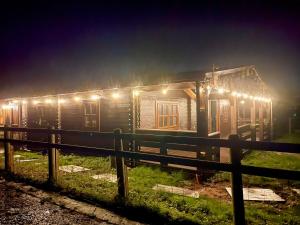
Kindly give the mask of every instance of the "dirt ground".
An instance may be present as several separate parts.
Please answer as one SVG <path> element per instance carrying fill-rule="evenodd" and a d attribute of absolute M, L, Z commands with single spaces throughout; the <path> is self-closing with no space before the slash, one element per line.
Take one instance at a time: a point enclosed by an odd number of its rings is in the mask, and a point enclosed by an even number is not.
<path fill-rule="evenodd" d="M 91 224 L 100 225 L 104 225 L 121 224 L 128 225 L 133 223 L 128 222 L 124 223 L 124 221 L 119 223 L 113 223 L 105 219 L 102 220 L 98 218 L 82 214 L 78 212 L 57 205 L 45 200 L 28 194 L 24 192 L 14 188 L 10 185 L 4 180 L 0 178 L 0 225 L 31 224 L 38 224 L 47 225 L 53 224 L 57 225 L 82 224 L 87 225 Z"/>

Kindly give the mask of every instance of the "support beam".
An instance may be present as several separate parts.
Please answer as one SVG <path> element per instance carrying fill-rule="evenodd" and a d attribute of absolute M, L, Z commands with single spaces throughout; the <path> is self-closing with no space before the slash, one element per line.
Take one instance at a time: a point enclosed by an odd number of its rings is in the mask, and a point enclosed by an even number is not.
<path fill-rule="evenodd" d="M 271 100 L 270 105 L 270 140 L 272 141 L 274 137 L 274 134 L 273 131 L 274 133 L 273 128 L 273 104 Z"/>
<path fill-rule="evenodd" d="M 190 89 L 184 89 L 184 92 L 192 99 L 196 99 L 196 94 Z"/>
<path fill-rule="evenodd" d="M 238 115 L 237 106 L 237 100 L 236 96 L 232 96 L 230 100 L 230 104 L 231 118 L 231 134 L 237 134 L 238 123 L 237 119 Z"/>
<path fill-rule="evenodd" d="M 259 103 L 259 140 L 262 141 L 264 140 L 264 125 L 263 110 L 263 103 Z"/>
<path fill-rule="evenodd" d="M 252 99 L 250 112 L 251 116 L 251 141 L 255 141 L 256 139 L 256 103 L 254 99 L 253 101 Z"/>
<path fill-rule="evenodd" d="M 208 127 L 207 108 L 207 97 L 205 93 L 204 92 L 200 93 L 200 84 L 197 80 L 196 85 L 196 107 L 197 125 L 197 136 L 206 137 L 208 136 Z"/>

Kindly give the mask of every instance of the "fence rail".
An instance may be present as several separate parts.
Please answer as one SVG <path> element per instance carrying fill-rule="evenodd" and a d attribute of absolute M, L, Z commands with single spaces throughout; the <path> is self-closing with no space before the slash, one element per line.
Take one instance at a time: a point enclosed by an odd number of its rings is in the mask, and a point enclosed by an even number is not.
<path fill-rule="evenodd" d="M 279 143 L 258 141 L 248 141 L 240 139 L 238 135 L 231 135 L 228 140 L 216 138 L 207 138 L 191 136 L 180 136 L 164 135 L 142 134 L 122 133 L 120 129 L 116 129 L 115 132 L 94 132 L 33 128 L 0 127 L 0 131 L 4 131 L 4 134 L 0 141 L 4 142 L 5 154 L 5 169 L 9 172 L 13 173 L 13 148 L 9 147 L 13 144 L 20 145 L 29 145 L 48 149 L 49 167 L 49 183 L 55 185 L 57 180 L 58 165 L 57 160 L 58 156 L 57 149 L 62 149 L 66 152 L 79 151 L 86 152 L 95 156 L 112 156 L 116 157 L 116 165 L 118 181 L 118 193 L 121 199 L 126 199 L 128 194 L 128 183 L 127 168 L 124 163 L 124 159 L 150 160 L 166 164 L 171 163 L 186 166 L 192 166 L 210 170 L 231 172 L 232 192 L 234 219 L 235 224 L 245 224 L 245 215 L 243 197 L 243 193 L 242 174 L 245 174 L 283 179 L 300 180 L 300 171 L 287 170 L 241 165 L 242 153 L 242 149 L 253 149 L 263 151 L 274 151 L 288 153 L 300 153 L 300 144 Z M 186 145 L 213 147 L 217 148 L 224 147 L 230 148 L 231 163 L 222 163 L 211 161 L 182 157 L 142 152 L 128 151 L 123 151 L 123 141 L 150 142 L 155 142 L 156 146 L 161 148 L 167 145 L 171 146 Z M 63 134 L 73 134 L 92 135 L 98 137 L 112 138 L 114 141 L 114 148 L 112 149 L 82 146 L 66 144 L 55 143 L 55 135 L 60 135 Z M 41 133 L 48 134 L 48 142 L 14 139 L 13 132 L 30 133 Z"/>

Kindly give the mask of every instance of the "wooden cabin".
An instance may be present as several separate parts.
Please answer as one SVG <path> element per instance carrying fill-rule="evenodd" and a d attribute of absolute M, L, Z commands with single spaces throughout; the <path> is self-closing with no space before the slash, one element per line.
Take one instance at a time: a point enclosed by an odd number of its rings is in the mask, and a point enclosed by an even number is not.
<path fill-rule="evenodd" d="M 174 79 L 170 82 L 162 84 L 152 84 L 140 86 L 96 90 L 72 93 L 63 93 L 55 95 L 5 99 L 1 100 L 0 119 L 0 124 L 4 125 L 35 128 L 40 127 L 44 128 L 53 127 L 60 129 L 90 131 L 100 131 L 104 132 L 111 131 L 116 128 L 121 128 L 123 132 L 160 134 L 183 135 L 226 138 L 231 134 L 244 134 L 245 139 L 249 138 L 250 128 L 255 129 L 255 139 L 264 140 L 271 138 L 272 124 L 272 103 L 268 89 L 258 74 L 254 66 L 244 66 L 242 67 L 202 72 L 182 73 L 180 78 Z M 80 135 L 68 136 L 60 136 L 58 141 L 62 143 L 78 144 L 90 146 L 109 147 L 113 144 L 112 140 L 102 140 L 89 135 L 84 136 Z M 29 134 L 26 139 L 40 140 L 48 138 L 35 134 Z M 139 146 L 139 150 L 157 152 L 152 148 Z M 189 152 L 180 152 L 184 156 L 190 154 Z M 126 148 L 133 149 L 129 143 Z"/>

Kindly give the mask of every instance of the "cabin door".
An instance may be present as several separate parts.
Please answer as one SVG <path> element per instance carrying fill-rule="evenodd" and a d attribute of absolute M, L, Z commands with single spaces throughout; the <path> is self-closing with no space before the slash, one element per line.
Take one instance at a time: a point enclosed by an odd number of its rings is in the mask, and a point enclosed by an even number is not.
<path fill-rule="evenodd" d="M 231 131 L 231 127 L 230 112 L 230 104 L 229 100 L 228 100 L 222 99 L 224 100 L 220 100 L 220 133 L 221 137 L 227 137 L 230 135 Z"/>

